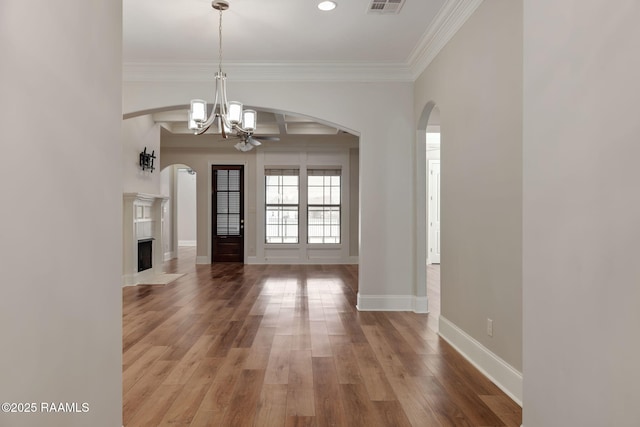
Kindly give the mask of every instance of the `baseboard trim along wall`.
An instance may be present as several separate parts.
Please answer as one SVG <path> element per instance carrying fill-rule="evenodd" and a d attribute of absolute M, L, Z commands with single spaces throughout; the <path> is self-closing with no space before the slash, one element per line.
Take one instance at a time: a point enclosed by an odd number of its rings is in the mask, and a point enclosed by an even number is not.
<path fill-rule="evenodd" d="M 439 335 L 459 352 L 464 357 L 487 377 L 519 405 L 522 406 L 522 401 L 523 379 L 522 374 L 461 329 L 451 322 L 442 316 L 439 317 Z"/>
<path fill-rule="evenodd" d="M 425 296 L 420 297 L 414 296 L 413 299 L 414 304 L 413 311 L 416 313 L 425 314 L 429 312 L 428 307 L 428 298 Z"/>
<path fill-rule="evenodd" d="M 194 247 L 197 246 L 197 241 L 195 240 L 179 240 L 178 242 L 178 246 L 190 247 Z"/>
<path fill-rule="evenodd" d="M 360 311 L 412 311 L 418 313 L 427 313 L 427 297 L 418 297 L 411 295 L 363 295 L 358 292 L 357 299 L 357 304 L 356 308 Z"/>
<path fill-rule="evenodd" d="M 248 256 L 245 264 L 252 264 L 261 265 L 266 264 L 289 265 L 316 265 L 320 264 L 335 265 L 345 265 L 358 264 L 358 260 L 357 257 L 341 258 L 316 258 L 304 259 L 288 257 L 269 257 L 261 258 L 253 256 Z"/>
<path fill-rule="evenodd" d="M 197 256 L 196 259 L 196 264 L 201 264 L 203 265 L 210 264 L 208 256 Z"/>

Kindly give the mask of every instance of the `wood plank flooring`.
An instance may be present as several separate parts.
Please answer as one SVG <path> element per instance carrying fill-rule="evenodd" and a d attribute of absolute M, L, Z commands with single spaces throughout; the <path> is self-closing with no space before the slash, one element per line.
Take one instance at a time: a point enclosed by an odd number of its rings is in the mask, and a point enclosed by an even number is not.
<path fill-rule="evenodd" d="M 438 303 L 429 315 L 401 312 L 359 312 L 355 309 L 358 266 L 267 266 L 228 264 L 196 265 L 194 248 L 181 248 L 180 258 L 166 263 L 165 272 L 186 274 L 170 285 L 128 287 L 123 289 L 123 422 L 125 426 L 349 426 L 520 426 L 522 409 L 437 336 Z M 439 266 L 429 266 L 430 277 L 438 278 Z M 438 292 L 437 286 L 429 285 L 428 292 Z"/>

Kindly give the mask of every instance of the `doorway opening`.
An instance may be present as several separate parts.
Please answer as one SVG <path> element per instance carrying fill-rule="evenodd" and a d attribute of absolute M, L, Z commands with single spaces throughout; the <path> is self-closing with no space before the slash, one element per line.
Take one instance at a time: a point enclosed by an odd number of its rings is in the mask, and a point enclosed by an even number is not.
<path fill-rule="evenodd" d="M 197 245 L 197 174 L 194 169 L 184 164 L 173 164 L 164 168 L 161 173 L 161 190 L 163 195 L 169 197 L 169 202 L 165 206 L 163 218 L 164 261 L 179 258 L 184 254 L 188 255 L 195 254 Z"/>
<path fill-rule="evenodd" d="M 212 199 L 211 204 L 213 213 L 212 218 L 212 236 L 211 259 L 212 263 L 221 262 L 235 262 L 244 263 L 244 165 L 212 165 Z"/>
<path fill-rule="evenodd" d="M 437 318 L 440 314 L 440 287 L 441 237 L 440 226 L 441 220 L 440 216 L 441 196 L 441 152 L 440 111 L 436 105 L 430 114 L 426 132 L 426 156 L 427 172 L 426 176 L 427 208 L 426 228 L 427 232 L 427 279 L 426 283 L 427 289 L 427 297 L 430 304 L 430 311 Z"/>
<path fill-rule="evenodd" d="M 440 167 L 441 149 L 440 110 L 432 100 L 425 105 L 418 122 L 416 137 L 416 187 L 415 191 L 416 205 L 416 229 L 417 235 L 415 251 L 416 253 L 415 312 L 430 313 L 429 320 L 430 327 L 437 331 L 440 312 L 440 268 L 441 256 L 440 209 L 441 201 L 440 192 L 441 182 Z"/>

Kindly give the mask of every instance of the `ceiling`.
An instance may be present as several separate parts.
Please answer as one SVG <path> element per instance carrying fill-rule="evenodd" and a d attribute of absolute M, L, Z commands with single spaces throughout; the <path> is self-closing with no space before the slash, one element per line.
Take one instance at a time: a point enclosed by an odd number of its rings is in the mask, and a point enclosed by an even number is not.
<path fill-rule="evenodd" d="M 398 14 L 381 14 L 367 13 L 373 0 L 336 0 L 338 7 L 330 12 L 322 12 L 317 7 L 318 0 L 229 0 L 231 8 L 223 13 L 223 60 L 234 62 L 346 62 L 406 63 L 446 0 L 406 0 Z M 218 12 L 211 8 L 211 0 L 123 0 L 123 63 L 192 63 L 217 61 L 218 25 Z"/>
<path fill-rule="evenodd" d="M 229 0 L 230 8 L 223 13 L 222 37 L 223 41 L 223 67 L 232 81 L 239 66 L 260 70 L 278 63 L 283 71 L 299 67 L 324 73 L 328 65 L 343 67 L 354 67 L 358 71 L 375 67 L 401 67 L 407 70 L 420 54 L 441 48 L 448 39 L 442 33 L 454 33 L 461 24 L 459 16 L 469 5 L 482 0 L 337 0 L 337 8 L 330 12 L 322 12 L 317 7 L 318 0 Z M 211 0 L 123 0 L 123 59 L 125 75 L 137 66 L 145 70 L 171 69 L 180 68 L 180 72 L 201 66 L 217 67 L 218 53 L 218 11 L 211 8 Z M 268 111 L 258 111 L 258 135 L 340 135 L 342 131 L 310 118 Z M 188 133 L 186 125 L 187 110 L 161 111 L 152 115 L 155 122 L 161 124 L 165 130 L 175 134 Z M 401 2 L 399 13 L 371 13 L 370 8 L 373 2 Z"/>

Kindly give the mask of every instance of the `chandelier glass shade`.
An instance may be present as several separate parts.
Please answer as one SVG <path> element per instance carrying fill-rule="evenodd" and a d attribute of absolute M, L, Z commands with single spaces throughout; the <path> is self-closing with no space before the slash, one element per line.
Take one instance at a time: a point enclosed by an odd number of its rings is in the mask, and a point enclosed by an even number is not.
<path fill-rule="evenodd" d="M 260 145 L 260 142 L 251 137 L 256 130 L 257 120 L 257 111 L 249 109 L 243 109 L 243 103 L 227 100 L 226 82 L 227 76 L 222 70 L 222 12 L 228 9 L 229 3 L 225 0 L 212 0 L 212 7 L 219 11 L 219 41 L 218 70 L 215 74 L 215 97 L 210 113 L 206 101 L 202 99 L 195 99 L 191 100 L 188 118 L 188 128 L 197 135 L 203 134 L 215 123 L 223 138 L 236 137 L 241 141 L 233 146 L 240 151 L 249 151 L 255 146 Z"/>

